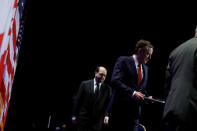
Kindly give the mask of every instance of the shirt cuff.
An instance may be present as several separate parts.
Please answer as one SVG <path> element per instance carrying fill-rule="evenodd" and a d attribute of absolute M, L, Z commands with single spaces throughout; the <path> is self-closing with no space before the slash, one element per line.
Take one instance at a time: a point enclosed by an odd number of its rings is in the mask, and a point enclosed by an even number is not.
<path fill-rule="evenodd" d="M 135 90 L 132 95 L 132 99 L 133 98 L 136 92 Z"/>
<path fill-rule="evenodd" d="M 105 119 L 109 120 L 109 117 L 107 116 L 105 116 Z"/>

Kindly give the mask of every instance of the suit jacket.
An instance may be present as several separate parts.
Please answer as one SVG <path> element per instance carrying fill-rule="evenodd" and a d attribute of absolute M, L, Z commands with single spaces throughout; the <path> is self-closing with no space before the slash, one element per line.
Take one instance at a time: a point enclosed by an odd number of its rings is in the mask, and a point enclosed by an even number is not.
<path fill-rule="evenodd" d="M 85 127 L 85 128 L 90 126 L 94 129 L 101 129 L 106 111 L 107 106 L 109 102 L 111 95 L 111 87 L 108 85 L 104 83 L 101 85 L 100 90 L 98 97 L 95 96 L 94 89 L 94 81 L 93 79 L 91 80 L 83 81 L 80 86 L 79 90 L 74 100 L 73 115 L 77 116 L 79 126 L 81 127 Z"/>
<path fill-rule="evenodd" d="M 174 50 L 172 52 L 169 57 L 169 61 L 166 74 L 166 87 L 169 91 L 164 110 L 163 118 L 167 120 L 171 119 L 173 122 L 173 119 L 177 119 L 182 122 L 192 125 L 196 124 L 197 118 L 197 37 L 196 37 L 189 40 L 182 44 Z"/>
<path fill-rule="evenodd" d="M 113 71 L 111 81 L 112 86 L 114 90 L 112 107 L 111 108 L 112 112 L 112 116 L 124 117 L 128 117 L 128 119 L 133 119 L 138 118 L 139 114 L 139 104 L 140 104 L 137 100 L 132 97 L 132 95 L 134 92 L 135 91 L 139 91 L 147 95 L 148 95 L 145 89 L 146 89 L 147 82 L 148 76 L 148 68 L 146 65 L 142 65 L 143 71 L 143 78 L 140 86 L 138 86 L 138 77 L 136 68 L 134 60 L 132 56 L 123 56 L 118 58 Z"/>

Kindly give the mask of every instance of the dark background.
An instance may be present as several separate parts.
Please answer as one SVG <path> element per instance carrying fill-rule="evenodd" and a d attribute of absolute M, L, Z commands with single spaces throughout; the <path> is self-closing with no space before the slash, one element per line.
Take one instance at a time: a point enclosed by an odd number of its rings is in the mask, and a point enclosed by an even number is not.
<path fill-rule="evenodd" d="M 96 66 L 101 65 L 106 67 L 108 71 L 108 75 L 106 81 L 109 83 L 115 61 L 119 56 L 126 55 L 132 55 L 136 42 L 140 39 L 149 40 L 154 46 L 154 50 L 152 60 L 148 63 L 150 76 L 148 91 L 156 98 L 163 99 L 165 71 L 169 54 L 174 48 L 183 42 L 194 36 L 196 22 L 191 14 L 185 12 L 182 7 L 178 8 L 166 3 L 155 3 L 153 4 L 140 2 L 132 3 L 123 3 L 75 2 L 65 2 L 29 0 L 27 4 L 27 10 L 24 34 L 21 46 L 19 57 L 10 104 L 5 130 L 9 131 L 16 130 L 29 130 L 35 128 L 47 128 L 48 119 L 51 114 L 52 125 L 60 125 L 66 123 L 69 128 L 72 109 L 72 97 L 76 92 L 81 81 L 93 78 L 94 74 L 94 70 Z M 163 105 L 156 104 L 146 107 L 145 115 L 147 122 L 147 128 L 153 131 L 162 130 L 161 118 Z"/>

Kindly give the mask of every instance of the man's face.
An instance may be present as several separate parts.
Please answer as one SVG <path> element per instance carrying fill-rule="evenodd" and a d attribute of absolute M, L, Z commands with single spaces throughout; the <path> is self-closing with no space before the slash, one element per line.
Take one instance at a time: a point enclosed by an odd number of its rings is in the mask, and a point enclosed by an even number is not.
<path fill-rule="evenodd" d="M 153 48 L 147 46 L 145 49 L 141 49 L 139 52 L 139 59 L 141 64 L 146 64 L 151 58 L 153 52 Z"/>
<path fill-rule="evenodd" d="M 100 82 L 103 83 L 105 81 L 107 73 L 106 69 L 102 67 L 101 66 L 98 72 L 95 72 L 95 77 L 98 83 L 99 82 L 100 84 Z"/>

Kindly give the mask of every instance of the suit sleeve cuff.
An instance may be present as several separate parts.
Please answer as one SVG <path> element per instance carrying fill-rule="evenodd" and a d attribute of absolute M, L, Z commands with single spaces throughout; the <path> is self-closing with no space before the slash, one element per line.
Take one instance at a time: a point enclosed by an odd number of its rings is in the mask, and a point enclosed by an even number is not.
<path fill-rule="evenodd" d="M 136 92 L 135 90 L 132 95 L 132 97 L 133 99 Z"/>

